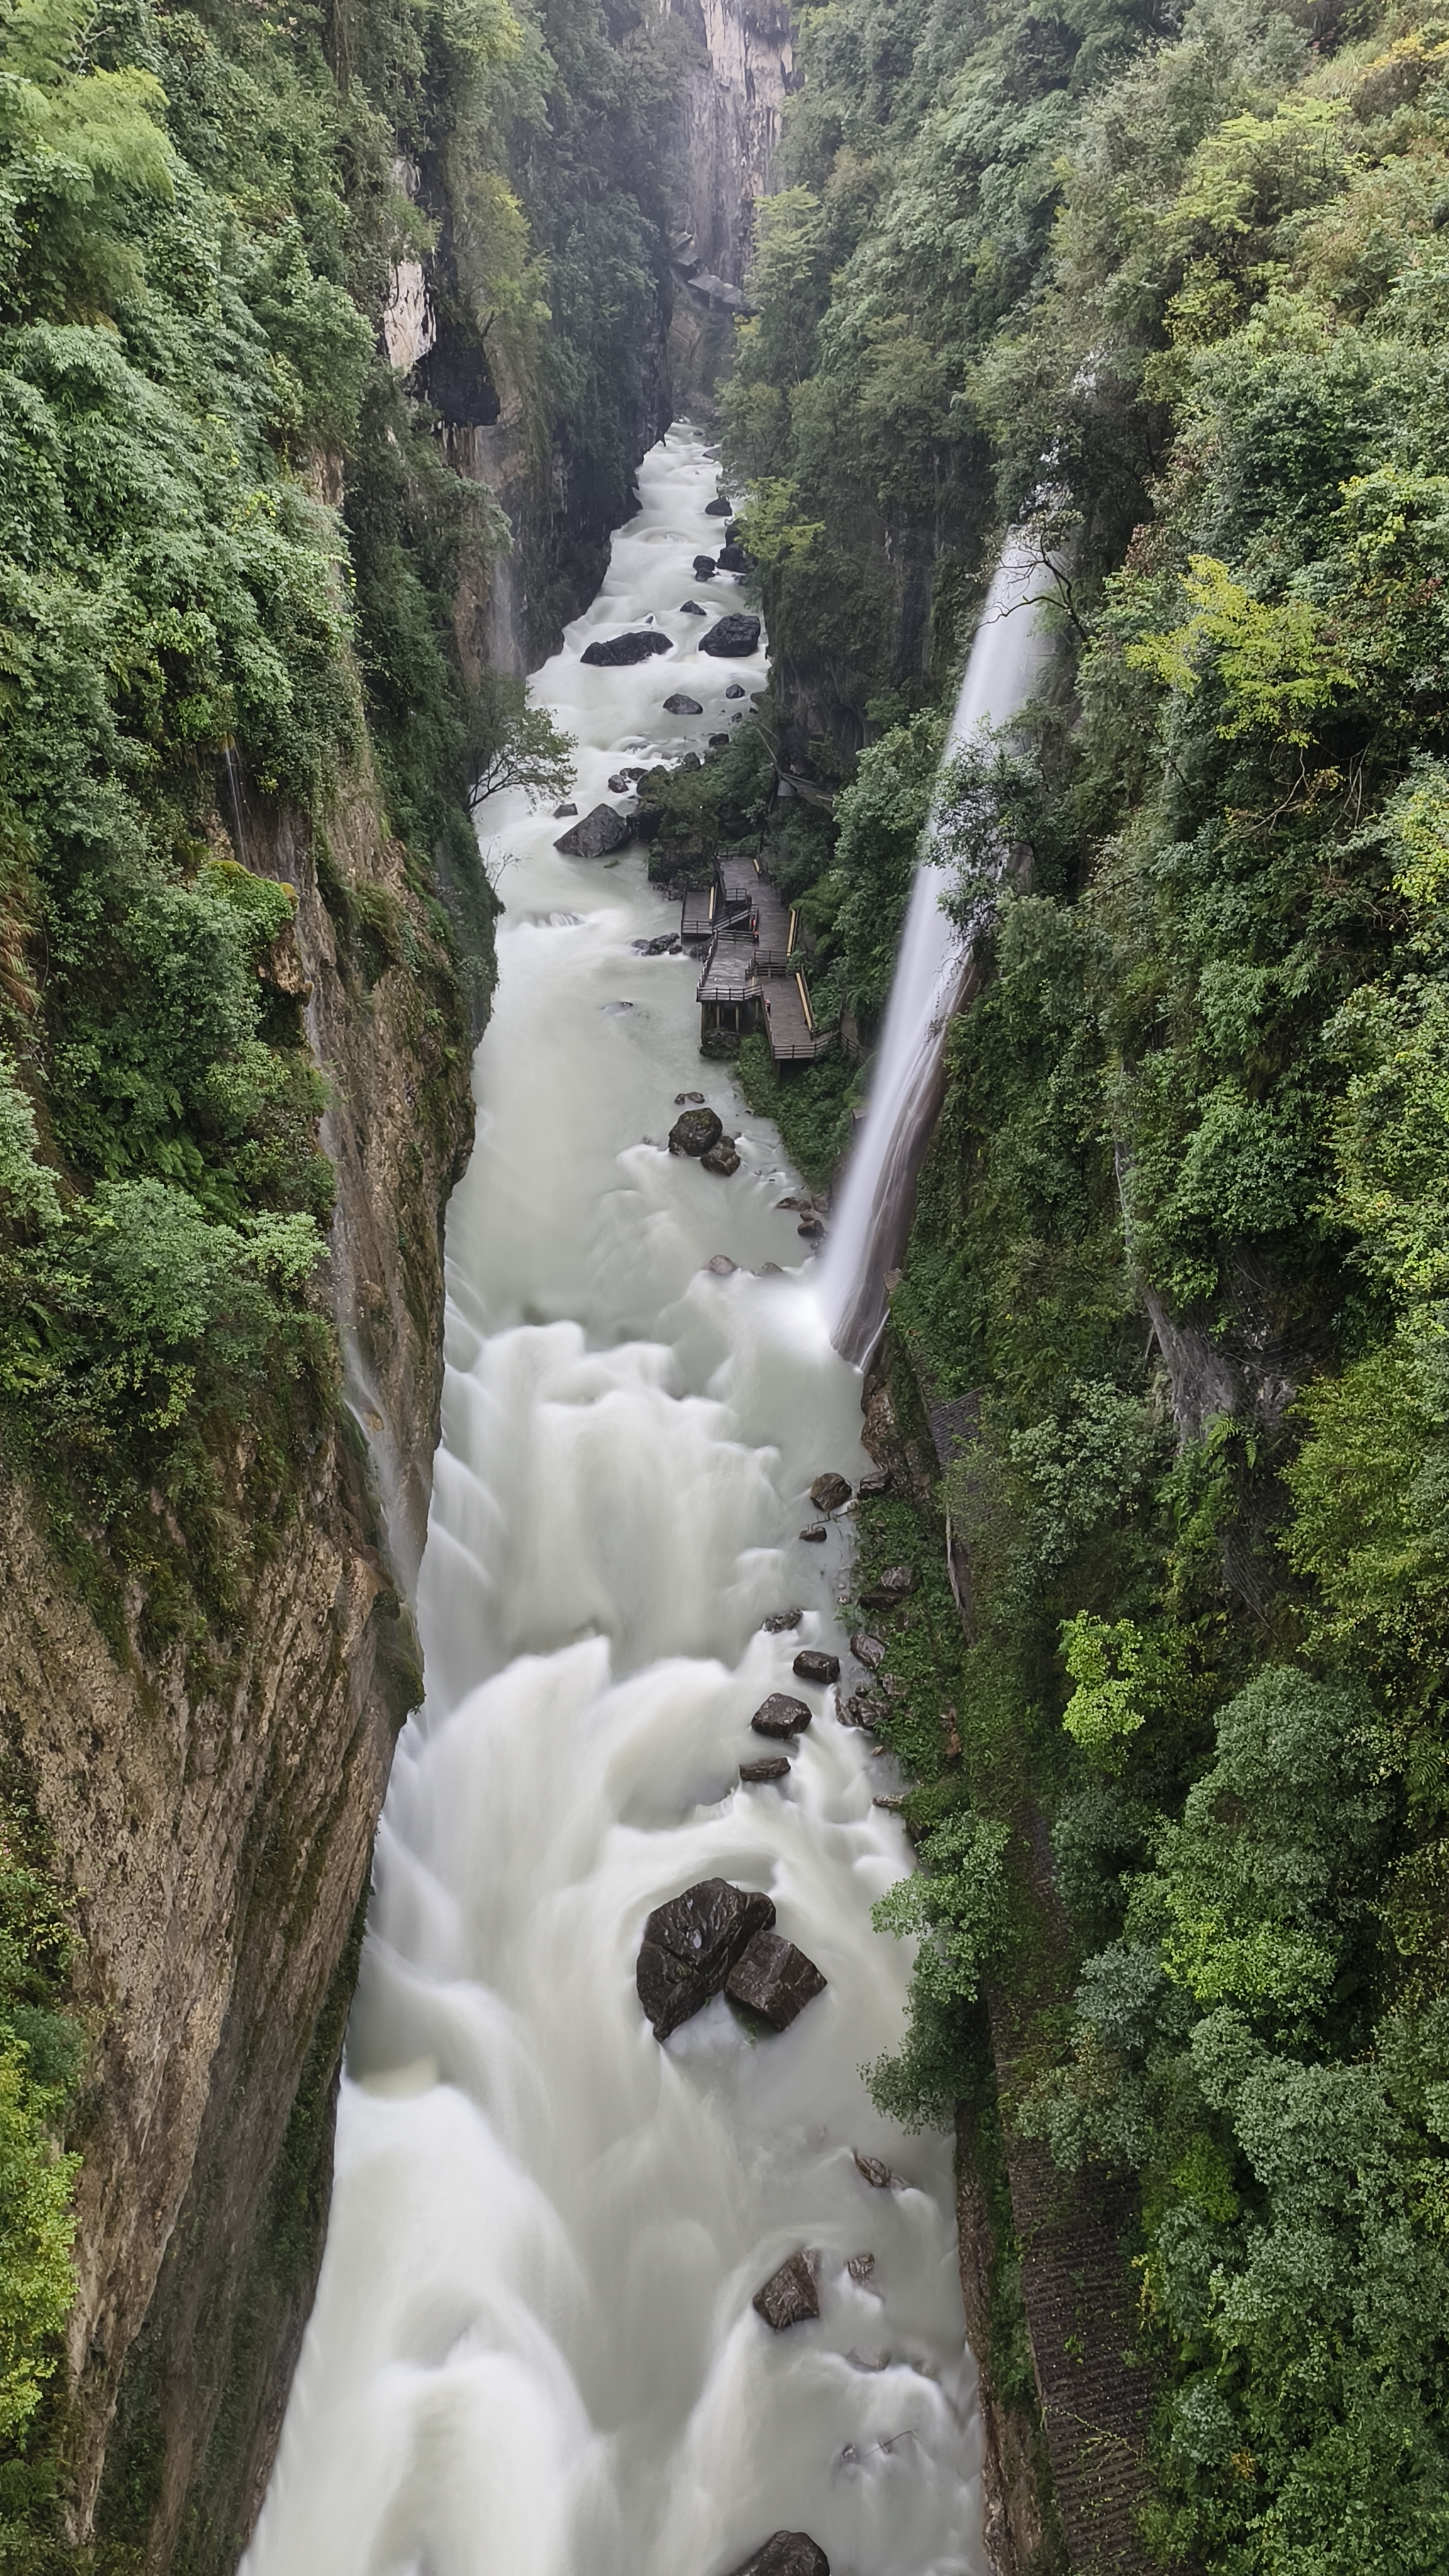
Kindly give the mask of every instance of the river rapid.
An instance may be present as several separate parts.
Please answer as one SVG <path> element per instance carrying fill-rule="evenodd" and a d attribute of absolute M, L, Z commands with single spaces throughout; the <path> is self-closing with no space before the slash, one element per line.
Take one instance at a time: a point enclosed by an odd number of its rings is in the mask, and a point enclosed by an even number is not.
<path fill-rule="evenodd" d="M 496 798 L 484 816 L 503 868 L 499 991 L 475 1065 L 479 1142 L 448 1216 L 447 1370 L 432 1516 L 418 1590 L 427 1700 L 398 1745 L 341 2096 L 333 2209 L 319 2290 L 247 2576 L 722 2576 L 781 2526 L 812 2533 L 837 2576 L 982 2576 L 980 2430 L 960 2308 L 949 2141 L 903 2137 L 872 2109 L 858 2069 L 901 2038 L 910 1950 L 871 1929 L 870 1905 L 909 1865 L 902 1826 L 872 1798 L 898 1785 L 890 1764 L 789 1669 L 802 1643 L 847 1653 L 837 1608 L 849 1528 L 805 1546 L 809 1482 L 825 1468 L 860 1475 L 860 1376 L 832 1351 L 797 1233 L 778 1136 L 699 1055 L 694 960 L 638 955 L 630 943 L 677 925 L 634 851 L 614 864 L 570 861 L 552 847 L 563 825 Z M 719 546 L 715 466 L 696 432 L 676 429 L 644 460 L 639 515 L 616 537 L 604 589 L 530 686 L 579 742 L 577 805 L 586 814 L 620 763 L 698 747 L 736 711 L 727 684 L 763 685 L 765 663 L 699 659 L 698 638 L 739 599 L 733 581 L 694 582 L 693 555 Z M 660 2046 L 635 1995 L 634 1962 L 649 1909 L 709 1875 L 763 1890 L 829 1984 L 786 2033 L 753 2039 L 721 1998 Z M 816 1713 L 781 1784 L 739 1785 L 738 1764 L 766 1752 L 748 1718 L 770 1690 L 805 1696 Z M 740 1140 L 741 1171 L 724 1181 L 663 1150 L 683 1090 L 701 1090 Z M 752 2294 L 797 2247 L 818 2248 L 821 2318 L 775 2335 L 751 2309 Z M 652 616 L 675 650 L 641 666 L 586 668 L 583 645 Z M 871 2188 L 853 2151 L 888 2162 L 898 2187 Z M 797 1632 L 765 1633 L 766 1614 L 800 1604 Z M 682 723 L 661 708 L 680 689 L 706 710 Z"/>

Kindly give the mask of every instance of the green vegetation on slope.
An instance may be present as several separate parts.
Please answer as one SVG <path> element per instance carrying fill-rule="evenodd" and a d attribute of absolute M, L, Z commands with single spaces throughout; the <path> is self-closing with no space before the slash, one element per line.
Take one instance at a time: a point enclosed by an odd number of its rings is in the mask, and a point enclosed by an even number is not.
<path fill-rule="evenodd" d="M 1449 209 L 1449 25 L 1407 11 L 1336 16 L 1209 0 L 1161 30 L 1109 9 L 898 12 L 878 0 L 836 0 L 807 16 L 792 187 L 770 214 L 729 417 L 797 733 L 868 741 L 814 898 L 839 995 L 871 1025 L 884 985 L 867 923 L 907 884 L 920 813 L 912 740 L 947 690 L 1004 515 L 1038 501 L 1044 548 L 1071 551 L 1072 588 L 1054 689 L 1010 741 L 979 745 L 957 786 L 966 849 L 1025 852 L 1000 901 L 981 995 L 950 1034 L 947 1092 L 894 1315 L 898 1347 L 931 1396 L 975 1399 L 940 1495 L 972 1575 L 970 1638 L 918 1677 L 921 1877 L 892 1910 L 930 1929 L 906 2048 L 876 2079 L 901 2110 L 935 2118 L 965 2081 L 983 1972 L 1031 2026 L 1010 2116 L 1061 2160 L 1135 2178 L 1143 2310 L 1164 2373 L 1157 2549 L 1238 2576 L 1449 2567 L 1449 1483 L 1449 1189 L 1449 508 L 1444 225 Z M 1065 1956 L 1040 1903 L 1031 1821 L 1045 1813 L 1072 1945 Z M 890 1650 L 902 1678 L 920 1642 L 918 1613 Z M 959 1754 L 936 1716 L 951 1693 Z"/>

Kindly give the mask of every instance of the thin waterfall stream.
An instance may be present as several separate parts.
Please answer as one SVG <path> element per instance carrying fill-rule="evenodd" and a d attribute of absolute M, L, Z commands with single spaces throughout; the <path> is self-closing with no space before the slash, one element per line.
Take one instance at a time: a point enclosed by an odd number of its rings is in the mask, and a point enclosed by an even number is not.
<path fill-rule="evenodd" d="M 849 1654 L 838 1616 L 849 1516 L 817 1547 L 798 1541 L 814 1476 L 861 1473 L 859 1374 L 833 1349 L 798 1235 L 778 1136 L 699 1055 L 694 960 L 636 949 L 670 922 L 636 852 L 602 865 L 558 854 L 559 823 L 501 799 L 491 827 L 506 860 L 497 1001 L 476 1061 L 478 1147 L 449 1212 L 447 1380 L 429 1536 L 418 1585 L 427 1700 L 398 1745 L 340 2107 L 334 2196 L 323 2271 L 247 2576 L 723 2576 L 780 2528 L 813 2534 L 836 2576 L 985 2576 L 975 2369 L 964 2342 L 949 2139 L 903 2136 L 872 2107 L 859 2069 L 901 2040 L 910 1950 L 871 1929 L 871 1903 L 910 1866 L 902 1824 L 872 1800 L 899 1785 L 892 1763 L 790 1667 L 802 1645 Z M 622 761 L 689 751 L 728 722 L 727 684 L 763 685 L 764 662 L 701 659 L 692 558 L 715 538 L 715 467 L 699 434 L 678 428 L 650 453 L 600 595 L 531 686 L 580 741 L 578 807 L 586 814 Z M 829 1983 L 787 2031 L 754 2037 L 720 1995 L 661 2046 L 639 2008 L 634 1963 L 650 1909 L 710 1876 L 762 1891 Z M 678 1093 L 702 1091 L 739 1139 L 741 1170 L 726 1181 L 664 1150 Z M 812 1705 L 783 1780 L 742 1785 L 753 1710 L 781 1689 Z M 821 2315 L 774 2334 L 750 2302 L 780 2262 L 802 2247 L 815 2253 Z M 586 667 L 585 644 L 651 617 L 673 650 L 638 666 Z M 681 689 L 704 705 L 689 731 L 662 704 Z M 799 1606 L 798 1627 L 772 1633 L 767 1615 Z M 877 2188 L 856 2156 L 891 2169 Z"/>

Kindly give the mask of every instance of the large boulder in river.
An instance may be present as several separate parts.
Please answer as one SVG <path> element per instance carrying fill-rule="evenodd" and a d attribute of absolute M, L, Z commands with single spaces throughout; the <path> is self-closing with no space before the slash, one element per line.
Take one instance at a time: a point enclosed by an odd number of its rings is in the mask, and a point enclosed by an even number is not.
<path fill-rule="evenodd" d="M 701 715 L 703 711 L 701 703 L 682 693 L 675 693 L 663 702 L 664 711 L 676 715 Z"/>
<path fill-rule="evenodd" d="M 819 1512 L 834 1513 L 850 1501 L 852 1489 L 848 1481 L 835 1471 L 827 1471 L 816 1477 L 810 1488 L 810 1499 Z"/>
<path fill-rule="evenodd" d="M 915 1569 L 909 1566 L 886 1567 L 875 1583 L 863 1591 L 860 1597 L 863 1607 L 876 1611 L 893 1609 L 915 1591 L 918 1579 Z"/>
<path fill-rule="evenodd" d="M 656 629 L 645 631 L 630 631 L 610 638 L 598 639 L 587 646 L 581 656 L 582 663 L 592 666 L 614 667 L 639 663 L 672 649 L 671 638 Z"/>
<path fill-rule="evenodd" d="M 695 577 L 703 581 L 713 579 L 716 571 L 715 561 L 712 557 L 701 554 L 694 558 L 692 567 Z"/>
<path fill-rule="evenodd" d="M 700 604 L 687 599 L 682 605 L 679 613 L 699 617 L 709 614 Z"/>
<path fill-rule="evenodd" d="M 763 2018 L 776 2031 L 788 2027 L 809 2001 L 825 1989 L 827 1981 L 816 1965 L 797 1947 L 767 1927 L 757 1932 L 734 1962 L 725 1978 L 724 1990 L 728 1998 Z"/>
<path fill-rule="evenodd" d="M 631 838 L 632 826 L 612 805 L 602 802 L 556 840 L 554 846 L 562 854 L 589 860 L 600 858 L 626 843 Z"/>
<path fill-rule="evenodd" d="M 828 1686 L 838 1682 L 840 1670 L 839 1659 L 834 1654 L 817 1649 L 806 1648 L 797 1653 L 793 1661 L 792 1669 L 796 1677 L 811 1683 Z"/>
<path fill-rule="evenodd" d="M 705 516 L 729 518 L 733 516 L 733 504 L 727 497 L 717 496 L 705 505 Z"/>
<path fill-rule="evenodd" d="M 780 2333 L 796 2323 L 816 2319 L 821 2315 L 819 2295 L 810 2255 L 803 2250 L 790 2255 L 753 2298 L 753 2307 L 774 2332 Z"/>
<path fill-rule="evenodd" d="M 684 1110 L 669 1132 L 669 1151 L 673 1154 L 701 1158 L 717 1145 L 723 1133 L 723 1123 L 717 1112 L 704 1107 Z"/>
<path fill-rule="evenodd" d="M 830 2576 L 829 2563 L 825 2553 L 807 2533 L 781 2530 L 776 2532 L 739 2567 L 732 2572 L 732 2576 Z"/>
<path fill-rule="evenodd" d="M 723 618 L 699 641 L 699 652 L 721 657 L 738 658 L 752 655 L 759 646 L 761 627 L 760 618 L 742 613 L 734 613 Z"/>
<path fill-rule="evenodd" d="M 721 1138 L 700 1157 L 701 1168 L 718 1177 L 731 1177 L 740 1167 L 741 1158 L 732 1140 L 721 1134 Z"/>
<path fill-rule="evenodd" d="M 718 567 L 726 572 L 742 573 L 748 568 L 749 558 L 744 548 L 736 543 L 727 543 L 721 550 L 717 558 Z"/>
<path fill-rule="evenodd" d="M 775 1922 L 773 1900 L 759 1892 L 741 1890 L 721 1878 L 702 1881 L 653 1911 L 647 1919 L 636 1967 L 637 1992 L 657 2039 L 662 2041 L 721 1991 L 730 1972 L 755 1937 Z"/>
<path fill-rule="evenodd" d="M 792 1696 L 781 1693 L 771 1693 L 756 1710 L 750 1721 L 752 1731 L 773 1740 L 787 1740 L 810 1726 L 812 1722 L 812 1712 L 807 1704 Z"/>

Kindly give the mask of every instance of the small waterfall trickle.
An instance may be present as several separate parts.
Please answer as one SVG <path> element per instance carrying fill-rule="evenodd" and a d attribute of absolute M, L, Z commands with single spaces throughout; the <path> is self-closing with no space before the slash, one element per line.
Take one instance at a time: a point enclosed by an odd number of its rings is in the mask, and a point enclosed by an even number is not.
<path fill-rule="evenodd" d="M 867 1115 L 851 1159 L 818 1286 L 832 1342 L 846 1358 L 861 1362 L 869 1355 L 884 1322 L 887 1275 L 903 1256 L 911 1221 L 917 1177 L 939 1103 L 943 1042 L 970 967 L 971 947 L 942 907 L 953 869 L 929 853 L 941 830 L 939 813 L 927 827 L 926 849 L 916 873 L 872 1081 Z M 942 775 L 982 726 L 1000 726 L 1018 714 L 1033 692 L 1051 649 L 1042 611 L 1047 575 L 1035 537 L 1022 529 L 1007 536 L 966 667 L 942 759 Z"/>

